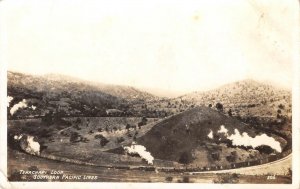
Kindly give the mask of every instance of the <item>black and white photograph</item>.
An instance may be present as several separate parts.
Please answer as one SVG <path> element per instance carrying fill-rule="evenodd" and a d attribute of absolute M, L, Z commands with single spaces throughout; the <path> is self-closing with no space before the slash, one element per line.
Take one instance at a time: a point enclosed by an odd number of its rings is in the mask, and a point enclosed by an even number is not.
<path fill-rule="evenodd" d="M 260 184 L 293 188 L 299 188 L 299 73 L 299 58 L 299 2 L 290 0 L 285 1 L 257 0 L 170 1 L 130 0 L 118 1 L 68 0 L 2 0 L 0 13 L 1 57 L 1 171 L 4 188 L 19 188 L 13 184 L 48 183 L 82 184 L 89 183 L 141 183 L 176 183 L 187 183 L 191 186 L 234 184 Z"/>

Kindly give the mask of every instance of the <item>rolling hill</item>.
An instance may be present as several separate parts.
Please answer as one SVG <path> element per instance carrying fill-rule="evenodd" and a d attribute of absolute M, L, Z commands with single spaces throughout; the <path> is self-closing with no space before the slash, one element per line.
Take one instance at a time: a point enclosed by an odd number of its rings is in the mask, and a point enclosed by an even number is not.
<path fill-rule="evenodd" d="M 249 117 L 256 117 L 275 120 L 279 116 L 283 116 L 291 119 L 292 113 L 292 103 L 291 101 L 292 95 L 290 90 L 280 88 L 267 84 L 248 79 L 232 83 L 230 83 L 212 90 L 204 91 L 198 91 L 183 95 L 176 98 L 168 99 L 160 99 L 157 101 L 147 102 L 146 107 L 149 111 L 157 110 L 164 111 L 169 115 L 182 112 L 192 107 L 199 106 L 210 106 L 215 107 L 217 103 L 221 103 L 223 107 L 223 111 L 227 113 L 230 111 L 232 116 L 244 118 Z M 136 104 L 135 108 L 145 109 L 145 105 L 143 104 Z"/>
<path fill-rule="evenodd" d="M 156 100 L 160 99 L 156 96 L 144 91 L 135 88 L 130 86 L 114 85 L 110 84 L 106 84 L 99 82 L 87 81 L 72 77 L 63 75 L 55 74 L 47 74 L 43 76 L 41 76 L 45 79 L 49 82 L 49 81 L 75 83 L 73 82 L 78 83 L 85 85 L 94 87 L 101 91 L 105 93 L 125 100 L 128 101 L 137 103 L 138 102 L 144 102 Z"/>
<path fill-rule="evenodd" d="M 285 111 L 284 112 L 287 116 L 291 116 L 291 91 L 273 86 L 268 84 L 258 82 L 253 80 L 248 79 L 242 81 L 231 83 L 220 87 L 216 89 L 203 92 L 199 92 L 199 91 L 184 95 L 176 98 L 193 104 L 200 105 L 207 105 L 212 104 L 213 106 L 218 102 L 222 104 L 225 111 L 232 110 L 233 115 L 248 116 L 257 116 L 255 115 L 263 116 L 276 117 L 278 108 L 280 104 L 285 107 Z"/>
<path fill-rule="evenodd" d="M 254 158 L 264 157 L 265 153 L 262 149 L 253 147 L 253 150 L 245 145 L 237 146 L 234 145 L 234 140 L 228 136 L 239 136 L 236 130 L 241 134 L 245 132 L 251 138 L 255 138 L 266 133 L 242 122 L 234 118 L 230 117 L 211 108 L 202 106 L 190 109 L 189 109 L 182 113 L 173 116 L 156 125 L 147 133 L 143 136 L 137 139 L 138 144 L 145 146 L 152 155 L 154 157 L 158 159 L 194 164 L 203 166 L 212 165 L 224 165 L 233 162 L 238 162 L 250 160 Z M 282 138 L 267 132 L 268 137 L 272 137 L 280 143 L 280 147 L 282 148 L 286 145 L 286 141 Z M 222 126 L 224 127 L 222 131 Z"/>

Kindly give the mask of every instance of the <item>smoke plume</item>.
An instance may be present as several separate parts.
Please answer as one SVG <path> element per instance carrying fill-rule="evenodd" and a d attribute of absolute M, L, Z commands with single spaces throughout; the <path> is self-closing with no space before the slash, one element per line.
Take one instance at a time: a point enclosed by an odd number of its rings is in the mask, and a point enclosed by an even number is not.
<path fill-rule="evenodd" d="M 13 97 L 9 96 L 7 96 L 7 107 L 11 106 L 10 105 L 10 103 L 13 99 Z"/>
<path fill-rule="evenodd" d="M 18 136 L 16 135 L 15 134 L 14 139 L 20 142 L 19 144 L 20 144 L 21 149 L 30 154 L 35 155 L 40 155 L 40 144 L 38 142 L 34 141 L 34 137 L 29 135 L 24 135 L 22 134 Z"/>
<path fill-rule="evenodd" d="M 30 108 L 33 110 L 37 109 L 36 108 L 36 106 L 32 105 Z"/>
<path fill-rule="evenodd" d="M 153 161 L 154 159 L 150 152 L 146 151 L 146 148 L 144 146 L 135 144 L 133 144 L 130 146 L 123 147 L 126 152 L 130 154 L 137 154 L 143 159 L 147 161 L 149 165 L 150 164 L 153 165 Z"/>
<path fill-rule="evenodd" d="M 265 134 L 259 135 L 254 137 L 254 138 L 249 136 L 248 133 L 244 132 L 241 135 L 237 128 L 234 131 L 235 133 L 227 137 L 230 140 L 232 140 L 232 144 L 236 146 L 251 146 L 254 148 L 259 147 L 257 146 L 265 145 L 269 146 L 278 152 L 281 152 L 282 150 L 279 142 L 274 139 L 275 138 L 270 137 Z"/>
<path fill-rule="evenodd" d="M 210 132 L 207 136 L 209 137 L 207 138 L 213 139 L 213 131 L 211 129 Z"/>
<path fill-rule="evenodd" d="M 27 103 L 25 99 L 23 99 L 23 100 L 19 102 L 19 103 L 14 105 L 10 110 L 10 114 L 12 115 L 18 110 L 21 108 L 26 108 L 27 107 Z"/>
<path fill-rule="evenodd" d="M 219 131 L 218 129 L 218 133 L 224 133 L 225 136 L 228 136 L 228 131 L 223 124 L 222 126 L 221 124 Z"/>

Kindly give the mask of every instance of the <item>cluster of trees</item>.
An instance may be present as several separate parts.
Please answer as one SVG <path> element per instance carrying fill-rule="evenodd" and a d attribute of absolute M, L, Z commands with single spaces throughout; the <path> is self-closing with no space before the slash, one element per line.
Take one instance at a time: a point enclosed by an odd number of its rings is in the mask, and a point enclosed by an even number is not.
<path fill-rule="evenodd" d="M 77 132 L 72 132 L 70 136 L 70 142 L 74 143 L 79 142 L 87 142 L 90 140 L 88 139 L 85 137 L 84 137 Z"/>
<path fill-rule="evenodd" d="M 141 130 L 141 127 L 147 124 L 148 120 L 146 117 L 143 117 L 141 121 L 140 121 L 136 127 L 136 125 L 132 125 L 128 123 L 128 125 L 127 123 L 125 128 L 128 132 L 130 128 L 133 128 L 135 131 L 138 125 L 139 130 L 140 128 Z"/>

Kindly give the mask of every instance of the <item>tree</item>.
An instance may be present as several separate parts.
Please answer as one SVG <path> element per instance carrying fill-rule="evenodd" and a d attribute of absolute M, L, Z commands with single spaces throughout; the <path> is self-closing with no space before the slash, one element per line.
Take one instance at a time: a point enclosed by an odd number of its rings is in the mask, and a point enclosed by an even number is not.
<path fill-rule="evenodd" d="M 232 110 L 230 108 L 228 111 L 228 114 L 231 118 L 232 114 Z"/>
<path fill-rule="evenodd" d="M 143 117 L 142 120 L 143 123 L 147 123 L 147 121 L 148 121 L 146 117 Z"/>
<path fill-rule="evenodd" d="M 72 133 L 70 137 L 70 142 L 75 143 L 75 142 L 79 142 L 80 140 L 80 135 L 76 132 L 72 132 Z"/>
<path fill-rule="evenodd" d="M 101 137 L 100 145 L 103 147 L 110 141 L 108 140 L 104 137 L 102 139 Z"/>
<path fill-rule="evenodd" d="M 185 152 L 182 153 L 179 159 L 179 163 L 186 164 L 188 164 L 192 162 L 192 155 L 189 153 L 185 151 Z"/>
<path fill-rule="evenodd" d="M 228 156 L 226 156 L 226 160 L 229 162 L 235 162 L 237 160 L 238 156 L 236 151 L 232 151 L 234 152 L 230 152 L 232 153 Z"/>
<path fill-rule="evenodd" d="M 168 182 L 172 182 L 173 181 L 173 177 L 169 176 L 164 179 Z"/>
<path fill-rule="evenodd" d="M 223 111 L 223 105 L 222 104 L 218 102 L 216 105 L 217 110 L 219 111 Z"/>
<path fill-rule="evenodd" d="M 129 124 L 127 124 L 126 127 L 127 131 L 128 129 L 128 132 L 131 127 L 131 125 Z"/>
<path fill-rule="evenodd" d="M 279 107 L 277 108 L 284 109 L 284 105 L 281 104 L 277 106 Z"/>
<path fill-rule="evenodd" d="M 207 106 L 211 108 L 212 106 L 212 104 L 210 104 Z"/>

